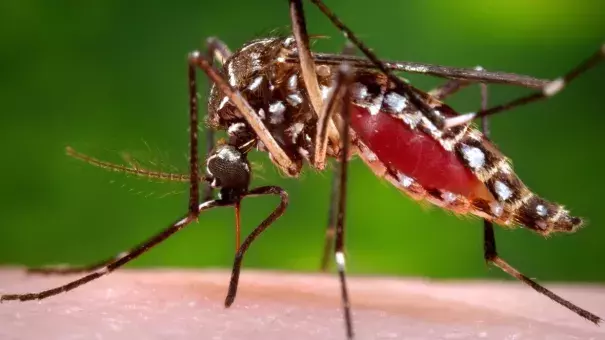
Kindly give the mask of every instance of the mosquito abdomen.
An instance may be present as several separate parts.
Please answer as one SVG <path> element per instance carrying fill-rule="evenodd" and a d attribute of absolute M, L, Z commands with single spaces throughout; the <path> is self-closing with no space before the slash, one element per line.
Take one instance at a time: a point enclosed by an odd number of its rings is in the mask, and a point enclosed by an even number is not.
<path fill-rule="evenodd" d="M 414 179 L 426 188 L 437 188 L 470 198 L 479 198 L 490 199 L 491 195 L 486 189 L 484 185 L 458 158 L 456 154 L 442 148 L 439 142 L 417 129 L 414 130 L 389 114 L 382 113 L 373 115 L 365 109 L 356 105 L 352 105 L 351 120 L 351 125 L 358 136 L 371 151 L 395 173 L 399 172 Z"/>
<path fill-rule="evenodd" d="M 508 159 L 498 150 L 496 146 L 471 124 L 457 126 L 441 131 L 431 124 L 424 116 L 408 103 L 404 96 L 386 85 L 380 78 L 367 73 L 361 75 L 354 85 L 353 98 L 351 105 L 351 127 L 355 132 L 361 156 L 377 174 L 384 177 L 413 198 L 427 201 L 445 209 L 461 214 L 474 214 L 504 226 L 522 225 L 544 235 L 553 232 L 574 232 L 582 223 L 582 219 L 572 216 L 563 207 L 540 198 L 526 187 L 514 172 Z M 456 116 L 456 112 L 448 106 L 417 90 L 418 95 L 431 106 L 436 114 L 447 118 Z"/>

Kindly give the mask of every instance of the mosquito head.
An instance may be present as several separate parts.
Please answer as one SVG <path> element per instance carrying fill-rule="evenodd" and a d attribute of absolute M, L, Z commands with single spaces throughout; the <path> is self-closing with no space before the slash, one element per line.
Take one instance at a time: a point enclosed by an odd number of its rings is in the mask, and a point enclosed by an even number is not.
<path fill-rule="evenodd" d="M 210 182 L 212 187 L 216 188 L 220 188 L 220 198 L 224 200 L 233 201 L 248 191 L 251 177 L 250 166 L 245 153 L 242 152 L 235 147 L 230 145 L 219 145 L 210 155 L 206 162 L 206 167 L 207 177 Z"/>

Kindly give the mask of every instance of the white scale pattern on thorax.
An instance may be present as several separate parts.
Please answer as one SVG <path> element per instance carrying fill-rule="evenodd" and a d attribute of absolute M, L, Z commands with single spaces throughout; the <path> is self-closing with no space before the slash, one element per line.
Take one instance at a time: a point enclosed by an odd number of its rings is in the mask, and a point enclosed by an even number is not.
<path fill-rule="evenodd" d="M 259 40 L 250 44 L 235 52 L 233 57 L 227 61 L 224 67 L 231 85 L 237 88 L 254 109 L 278 143 L 291 158 L 301 158 L 308 161 L 314 150 L 313 144 L 315 127 L 312 113 L 304 88 L 304 84 L 297 65 L 285 63 L 284 59 L 276 53 L 284 49 L 296 51 L 294 38 L 276 39 Z M 235 137 L 239 134 L 252 133 L 251 129 L 240 119 L 227 123 L 226 129 L 229 135 Z M 218 106 L 218 116 L 228 116 L 236 109 L 231 104 L 228 97 L 223 97 Z M 320 71 L 329 80 L 323 79 L 322 88 L 325 96 L 330 89 L 329 84 L 330 69 Z M 267 151 L 262 143 L 257 143 L 257 149 Z M 267 50 L 273 49 L 274 53 L 269 57 Z M 244 123 L 244 129 L 240 124 Z"/>

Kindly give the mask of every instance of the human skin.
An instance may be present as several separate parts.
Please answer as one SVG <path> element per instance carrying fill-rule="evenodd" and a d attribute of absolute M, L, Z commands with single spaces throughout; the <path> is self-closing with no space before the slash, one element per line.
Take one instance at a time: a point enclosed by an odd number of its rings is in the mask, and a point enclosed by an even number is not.
<path fill-rule="evenodd" d="M 225 309 L 223 304 L 230 273 L 220 270 L 140 270 L 128 269 L 115 272 L 67 293 L 37 302 L 6 301 L 0 305 L 0 339 L 280 339 L 345 339 L 345 333 L 340 306 L 338 281 L 336 275 L 274 272 L 245 270 L 242 274 L 237 298 L 232 307 Z M 349 277 L 349 285 L 352 301 L 356 339 L 605 339 L 605 329 L 592 324 L 518 282 L 466 281 L 434 281 L 414 279 L 371 277 Z M 0 293 L 32 292 L 60 285 L 75 277 L 27 275 L 21 268 L 0 268 Z M 600 316 L 605 316 L 605 287 L 592 285 L 547 284 L 553 291 Z"/>

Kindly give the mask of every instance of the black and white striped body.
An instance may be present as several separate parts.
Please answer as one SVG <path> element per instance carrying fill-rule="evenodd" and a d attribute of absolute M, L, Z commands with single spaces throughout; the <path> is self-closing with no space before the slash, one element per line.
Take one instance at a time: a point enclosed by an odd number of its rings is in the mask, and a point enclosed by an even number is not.
<path fill-rule="evenodd" d="M 352 125 L 353 149 L 370 167 L 378 177 L 383 177 L 413 198 L 428 201 L 440 207 L 461 214 L 471 213 L 502 225 L 511 226 L 520 224 L 540 233 L 546 234 L 555 231 L 572 232 L 583 223 L 560 206 L 543 200 L 529 190 L 514 173 L 508 159 L 478 130 L 471 123 L 442 130 L 437 128 L 405 99 L 383 74 L 372 70 L 357 69 L 352 94 L 353 115 L 367 114 L 363 122 L 377 122 L 388 118 L 387 128 L 376 128 L 371 134 L 379 135 L 395 128 L 405 133 L 406 138 L 404 147 L 406 152 L 421 152 L 425 161 L 419 169 L 433 170 L 430 163 L 451 172 L 451 177 L 439 180 L 431 179 L 430 172 L 414 172 L 403 171 L 406 161 L 393 152 L 378 154 L 377 149 L 368 145 L 368 140 L 360 137 L 368 124 L 358 126 Z M 252 41 L 236 52 L 224 64 L 223 71 L 231 86 L 239 91 L 255 110 L 279 145 L 297 166 L 299 173 L 305 160 L 313 167 L 317 118 L 314 113 L 297 63 L 287 63 L 285 57 L 297 50 L 294 38 L 269 38 Z M 209 124 L 215 128 L 228 131 L 230 145 L 238 146 L 253 142 L 261 152 L 267 150 L 229 99 L 213 87 L 209 101 Z M 323 99 L 328 98 L 337 69 L 322 65 L 316 71 Z M 454 117 L 458 114 L 451 108 L 422 91 L 414 89 L 423 100 L 445 118 Z M 430 149 L 414 148 L 414 142 L 430 143 Z M 328 156 L 335 156 L 339 146 L 329 144 Z M 405 138 L 403 134 L 393 140 Z"/>

